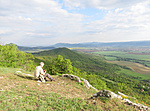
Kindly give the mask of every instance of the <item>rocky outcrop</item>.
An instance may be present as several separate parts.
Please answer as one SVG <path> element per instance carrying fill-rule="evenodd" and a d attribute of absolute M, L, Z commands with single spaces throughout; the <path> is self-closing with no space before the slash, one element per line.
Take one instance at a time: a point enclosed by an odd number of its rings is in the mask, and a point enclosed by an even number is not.
<path fill-rule="evenodd" d="M 123 98 L 119 95 L 115 94 L 115 93 L 108 90 L 102 90 L 97 93 L 93 94 L 94 95 L 90 98 L 100 97 L 98 96 L 103 97 L 107 97 L 112 99 L 113 98 L 117 98 L 121 99 Z"/>
<path fill-rule="evenodd" d="M 134 103 L 128 99 L 122 98 L 122 95 L 124 97 L 128 97 L 128 96 L 122 93 L 118 92 L 118 94 L 115 94 L 114 92 L 107 90 L 102 90 L 94 94 L 93 95 L 90 99 L 96 98 L 99 97 L 107 97 L 111 99 L 113 98 L 117 98 L 121 100 L 123 102 L 128 105 L 132 105 L 135 109 L 142 111 L 149 111 L 150 109 L 148 107 L 141 104 L 138 104 Z M 119 94 L 121 95 L 118 95 Z"/>
<path fill-rule="evenodd" d="M 15 75 L 21 75 L 19 74 L 27 76 L 34 77 L 34 76 L 30 74 L 22 73 L 21 71 L 17 71 L 16 70 Z"/>
<path fill-rule="evenodd" d="M 81 78 L 81 80 L 78 76 L 67 74 L 62 74 L 61 77 L 65 77 L 69 78 L 73 80 L 77 80 L 80 84 L 83 80 L 84 85 L 89 89 L 89 88 L 96 89 L 94 90 L 99 91 L 94 87 L 85 79 Z"/>
<path fill-rule="evenodd" d="M 85 79 L 81 78 L 81 81 L 82 79 L 84 84 L 89 90 L 91 88 L 97 90 L 95 91 L 99 91 L 94 87 Z"/>
<path fill-rule="evenodd" d="M 17 71 L 16 70 L 15 75 L 22 77 L 27 76 L 32 78 L 33 79 L 37 80 L 37 82 L 41 82 L 45 83 L 45 79 L 44 79 L 43 75 L 41 75 L 39 76 L 40 80 L 35 79 L 33 75 L 24 73 L 20 72 L 22 71 Z"/>
<path fill-rule="evenodd" d="M 66 77 L 71 79 L 72 80 L 77 80 L 80 84 L 81 82 L 81 81 L 79 77 L 74 75 L 66 74 L 62 74 L 61 77 Z"/>

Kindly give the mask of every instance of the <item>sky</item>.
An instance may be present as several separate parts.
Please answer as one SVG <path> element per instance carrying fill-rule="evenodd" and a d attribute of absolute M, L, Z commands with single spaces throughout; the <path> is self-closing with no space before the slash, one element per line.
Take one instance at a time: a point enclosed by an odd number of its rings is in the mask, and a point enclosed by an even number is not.
<path fill-rule="evenodd" d="M 21 46 L 45 46 L 52 45 L 58 43 L 72 43 L 95 42 L 114 42 L 137 41 L 141 41 L 150 40 L 150 0 L 0 0 L 0 42 L 4 44 L 9 43 L 14 43 Z"/>

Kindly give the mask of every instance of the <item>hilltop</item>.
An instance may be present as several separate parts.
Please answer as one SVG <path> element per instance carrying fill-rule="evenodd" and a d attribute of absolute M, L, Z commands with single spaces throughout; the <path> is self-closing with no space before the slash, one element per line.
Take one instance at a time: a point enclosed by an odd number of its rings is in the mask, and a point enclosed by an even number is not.
<path fill-rule="evenodd" d="M 93 55 L 91 54 L 87 54 L 71 50 L 67 48 L 58 48 L 56 49 L 45 51 L 38 52 L 36 53 L 32 53 L 34 56 L 38 58 L 43 60 L 44 62 L 49 63 L 50 61 L 50 57 L 54 58 L 55 57 L 58 55 L 62 55 L 64 57 L 62 58 L 69 59 L 71 61 L 73 66 L 82 70 L 83 71 L 89 72 L 90 70 L 90 72 L 99 73 L 99 70 L 96 69 L 100 69 L 102 71 L 100 72 L 108 71 L 112 73 L 116 70 L 117 70 L 117 69 L 116 65 L 107 63 L 108 62 L 105 62 L 102 56 Z M 45 59 L 42 59 L 43 58 Z"/>
<path fill-rule="evenodd" d="M 25 72 L 23 73 L 28 73 L 32 74 L 32 72 L 27 72 L 21 69 L 11 68 L 6 68 L 0 67 L 0 84 L 1 88 L 0 94 L 1 92 L 0 99 L 0 110 L 40 110 L 38 111 L 49 110 L 65 111 L 72 110 L 70 111 L 81 110 L 91 111 L 110 110 L 114 111 L 125 110 L 133 110 L 133 108 L 125 105 L 118 100 L 115 99 L 102 101 L 98 100 L 94 101 L 89 101 L 88 99 L 95 91 L 91 89 L 86 89 L 86 87 L 80 84 L 79 84 L 75 81 L 70 80 L 66 78 L 62 78 L 58 76 L 52 76 L 57 80 L 54 82 L 39 83 L 36 81 L 34 81 L 32 77 L 24 76 L 20 76 L 14 75 L 15 71 L 20 70 Z"/>

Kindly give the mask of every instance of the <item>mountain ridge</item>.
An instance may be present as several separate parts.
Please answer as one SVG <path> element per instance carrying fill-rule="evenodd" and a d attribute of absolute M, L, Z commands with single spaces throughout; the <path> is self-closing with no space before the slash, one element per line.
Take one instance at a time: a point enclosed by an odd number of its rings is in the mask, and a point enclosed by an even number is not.
<path fill-rule="evenodd" d="M 55 49 L 55 47 L 49 46 L 37 46 L 33 47 L 27 46 L 20 46 L 16 44 L 12 43 L 8 43 L 10 44 L 6 44 L 10 46 L 11 45 L 16 45 L 19 50 L 22 51 L 26 51 L 24 52 L 29 51 L 37 51 L 48 50 Z"/>
<path fill-rule="evenodd" d="M 57 47 L 71 47 L 69 48 L 76 47 L 124 47 L 128 46 L 129 47 L 134 47 L 132 46 L 136 47 L 135 46 L 137 47 L 142 46 L 140 47 L 146 46 L 150 46 L 150 41 L 131 41 L 127 42 L 110 42 L 106 43 L 102 42 L 94 42 L 80 43 L 73 44 L 67 43 L 58 43 L 52 46 Z"/>
<path fill-rule="evenodd" d="M 150 47 L 150 40 L 146 40 L 148 41 L 136 41 L 120 42 L 105 42 L 107 43 L 103 42 L 91 42 L 75 43 L 57 43 L 53 45 L 41 46 L 36 46 L 32 47 L 28 46 L 20 46 L 15 44 L 17 46 L 19 50 L 24 51 L 29 50 L 29 51 L 41 49 L 42 50 L 49 50 L 61 47 L 73 48 L 74 47 Z M 14 43 L 9 43 L 8 45 L 14 44 Z"/>

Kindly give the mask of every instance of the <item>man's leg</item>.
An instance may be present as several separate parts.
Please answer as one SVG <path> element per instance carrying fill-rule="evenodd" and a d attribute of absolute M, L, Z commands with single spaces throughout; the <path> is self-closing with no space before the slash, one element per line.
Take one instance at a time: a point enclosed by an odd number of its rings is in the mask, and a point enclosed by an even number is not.
<path fill-rule="evenodd" d="M 44 78 L 48 77 L 51 81 L 54 80 L 47 72 L 44 76 Z"/>
<path fill-rule="evenodd" d="M 44 83 L 45 83 L 45 80 L 43 75 L 39 75 L 39 80 Z"/>

